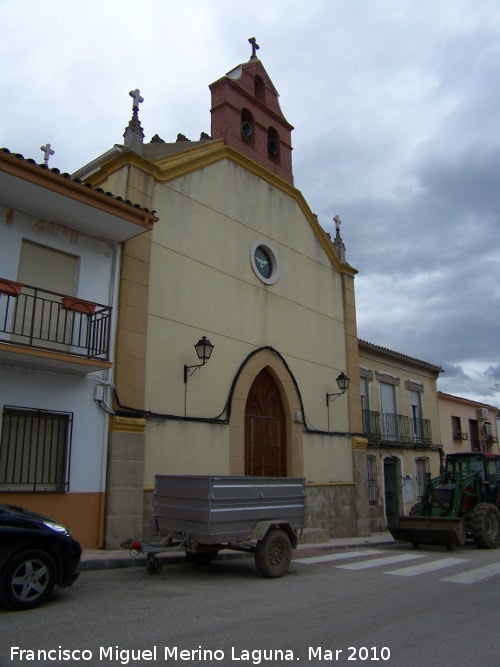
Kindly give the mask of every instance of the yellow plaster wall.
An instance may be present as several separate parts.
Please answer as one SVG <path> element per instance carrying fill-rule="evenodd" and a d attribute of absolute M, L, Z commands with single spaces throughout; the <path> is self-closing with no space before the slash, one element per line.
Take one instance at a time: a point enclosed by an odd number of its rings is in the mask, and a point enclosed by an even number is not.
<path fill-rule="evenodd" d="M 422 385 L 423 390 L 421 394 L 422 402 L 422 418 L 431 420 L 432 439 L 434 444 L 439 444 L 441 440 L 437 393 L 437 379 L 434 372 L 414 364 L 411 360 L 397 359 L 393 357 L 386 357 L 382 352 L 372 351 L 361 347 L 359 355 L 360 367 L 368 369 L 376 373 L 385 373 L 401 381 L 397 389 L 397 398 L 398 414 L 411 416 L 410 393 L 405 386 L 406 380 Z M 379 383 L 375 379 L 368 383 L 370 395 L 370 410 L 377 412 L 381 410 Z"/>
<path fill-rule="evenodd" d="M 337 391 L 335 377 L 347 367 L 342 276 L 333 265 L 296 199 L 226 159 L 178 179 L 155 185 L 154 204 L 160 219 L 152 234 L 146 378 L 146 407 L 154 412 L 184 415 L 199 417 L 215 417 L 223 412 L 233 379 L 247 356 L 257 348 L 268 346 L 275 348 L 285 359 L 298 383 L 308 421 L 316 429 L 327 430 L 326 392 Z M 229 437 L 222 427 L 168 423 L 161 427 L 147 430 L 146 480 L 154 473 L 171 466 L 171 472 L 187 470 L 235 471 L 240 466 L 236 455 L 228 456 Z M 352 481 L 352 461 L 349 437 L 332 446 L 332 437 L 305 436 L 313 445 L 304 457 L 303 469 L 317 481 Z M 252 243 L 261 238 L 271 245 L 279 258 L 281 274 L 277 284 L 267 286 L 256 277 L 249 262 Z M 186 394 L 183 380 L 183 365 L 198 363 L 193 346 L 201 335 L 206 335 L 215 346 L 212 359 L 188 380 Z M 330 426 L 333 431 L 349 431 L 347 401 L 337 401 L 330 409 Z M 200 453 L 199 442 L 210 442 L 210 447 Z"/>

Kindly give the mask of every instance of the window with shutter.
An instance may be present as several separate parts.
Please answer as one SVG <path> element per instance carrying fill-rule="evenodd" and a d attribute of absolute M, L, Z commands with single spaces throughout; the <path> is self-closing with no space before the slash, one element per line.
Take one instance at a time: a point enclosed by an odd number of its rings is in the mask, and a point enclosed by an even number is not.
<path fill-rule="evenodd" d="M 76 256 L 28 241 L 23 239 L 18 269 L 17 281 L 23 284 L 23 289 L 17 300 L 13 340 L 45 347 L 67 351 L 71 340 L 72 314 L 61 309 L 61 295 L 73 296 L 75 292 L 76 275 L 78 258 Z"/>

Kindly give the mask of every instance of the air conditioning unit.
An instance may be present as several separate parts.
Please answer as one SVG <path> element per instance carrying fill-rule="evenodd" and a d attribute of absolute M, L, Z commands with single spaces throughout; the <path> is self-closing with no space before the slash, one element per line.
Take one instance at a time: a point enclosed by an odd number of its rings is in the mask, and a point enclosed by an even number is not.
<path fill-rule="evenodd" d="M 486 408 L 480 408 L 478 409 L 477 410 L 477 419 L 481 420 L 482 419 L 488 419 L 489 417 L 489 410 Z"/>
<path fill-rule="evenodd" d="M 483 430 L 484 434 L 488 436 L 492 436 L 493 435 L 492 424 L 488 422 L 485 422 L 483 425 Z"/>

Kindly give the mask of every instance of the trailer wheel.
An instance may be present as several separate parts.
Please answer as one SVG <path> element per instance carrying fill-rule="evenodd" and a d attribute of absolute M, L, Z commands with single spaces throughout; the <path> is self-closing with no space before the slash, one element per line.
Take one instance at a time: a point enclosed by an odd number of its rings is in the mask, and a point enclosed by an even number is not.
<path fill-rule="evenodd" d="M 472 537 L 478 548 L 492 549 L 497 547 L 500 543 L 500 514 L 497 508 L 493 505 L 489 503 L 480 503 L 473 508 L 470 518 L 470 524 Z"/>
<path fill-rule="evenodd" d="M 207 566 L 216 558 L 218 554 L 218 550 L 197 552 L 188 550 L 185 551 L 186 558 L 188 562 L 198 566 Z"/>
<path fill-rule="evenodd" d="M 268 578 L 277 578 L 283 576 L 288 569 L 291 561 L 292 551 L 291 543 L 287 534 L 282 529 L 272 529 L 267 532 L 264 538 L 257 543 L 255 554 L 255 563 L 258 570 L 261 575 Z"/>
<path fill-rule="evenodd" d="M 160 560 L 155 555 L 149 556 L 149 554 L 146 563 L 146 570 L 149 575 L 156 575 L 160 574 L 162 568 L 162 564 Z"/>

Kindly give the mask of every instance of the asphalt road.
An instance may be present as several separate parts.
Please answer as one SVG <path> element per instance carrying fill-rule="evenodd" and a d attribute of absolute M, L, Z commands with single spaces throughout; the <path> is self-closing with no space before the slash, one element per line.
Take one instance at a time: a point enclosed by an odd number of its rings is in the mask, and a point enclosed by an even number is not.
<path fill-rule="evenodd" d="M 206 568 L 187 565 L 167 565 L 159 576 L 150 576 L 141 568 L 84 572 L 72 589 L 56 590 L 51 600 L 36 610 L 25 612 L 0 612 L 0 665 L 155 665 L 277 665 L 370 664 L 412 667 L 490 666 L 499 665 L 498 635 L 500 580 L 500 550 L 484 551 L 468 546 L 451 553 L 439 548 L 414 550 L 399 547 L 341 551 L 336 555 L 319 552 L 320 561 L 292 562 L 291 572 L 280 579 L 270 580 L 258 577 L 252 558 L 217 562 Z"/>

